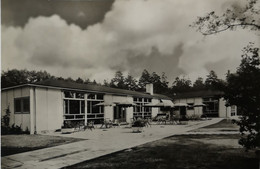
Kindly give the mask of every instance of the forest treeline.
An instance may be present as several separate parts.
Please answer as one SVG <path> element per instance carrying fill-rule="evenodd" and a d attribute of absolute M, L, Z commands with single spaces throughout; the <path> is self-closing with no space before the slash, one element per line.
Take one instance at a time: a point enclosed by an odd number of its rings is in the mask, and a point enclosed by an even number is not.
<path fill-rule="evenodd" d="M 139 79 L 137 79 L 130 75 L 124 76 L 121 71 L 117 71 L 114 76 L 110 81 L 104 80 L 103 84 L 98 83 L 94 80 L 87 79 L 83 80 L 83 79 L 79 77 L 75 80 L 69 77 L 70 78 L 57 77 L 52 75 L 46 71 L 30 71 L 25 69 L 21 70 L 13 69 L 12 70 L 2 71 L 1 80 L 1 88 L 11 87 L 16 85 L 30 83 L 34 83 L 45 80 L 52 79 L 62 80 L 79 83 L 85 84 L 89 84 L 102 85 L 115 88 L 138 91 L 145 91 L 145 85 L 149 83 L 153 83 L 154 87 L 154 92 L 167 95 L 172 96 L 176 93 L 180 93 L 185 92 L 202 90 L 209 89 L 221 89 L 221 84 L 225 82 L 217 77 L 217 74 L 213 70 L 209 72 L 205 80 L 201 77 L 198 77 L 192 84 L 192 81 L 184 76 L 175 78 L 172 84 L 169 84 L 169 81 L 165 73 L 163 71 L 160 75 L 155 72 L 148 72 L 145 68 L 143 71 Z"/>

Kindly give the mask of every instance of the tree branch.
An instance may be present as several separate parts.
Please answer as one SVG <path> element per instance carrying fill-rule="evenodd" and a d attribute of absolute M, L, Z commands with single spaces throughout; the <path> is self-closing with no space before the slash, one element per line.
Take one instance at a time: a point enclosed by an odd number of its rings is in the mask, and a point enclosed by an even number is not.
<path fill-rule="evenodd" d="M 218 33 L 225 31 L 234 27 L 243 26 L 250 26 L 254 27 L 259 30 L 260 30 L 260 25 L 255 24 L 251 23 L 241 23 L 237 24 L 225 25 L 228 27 L 218 30 L 209 30 L 208 32 L 204 32 L 200 31 L 200 33 L 202 33 L 204 35 L 210 35 Z"/>

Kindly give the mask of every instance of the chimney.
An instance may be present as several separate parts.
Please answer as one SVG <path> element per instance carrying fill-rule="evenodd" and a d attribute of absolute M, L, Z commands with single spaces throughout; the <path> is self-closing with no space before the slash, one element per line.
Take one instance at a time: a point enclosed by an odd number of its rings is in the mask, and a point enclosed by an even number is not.
<path fill-rule="evenodd" d="M 153 95 L 153 84 L 146 84 L 146 93 L 150 93 L 148 94 Z"/>

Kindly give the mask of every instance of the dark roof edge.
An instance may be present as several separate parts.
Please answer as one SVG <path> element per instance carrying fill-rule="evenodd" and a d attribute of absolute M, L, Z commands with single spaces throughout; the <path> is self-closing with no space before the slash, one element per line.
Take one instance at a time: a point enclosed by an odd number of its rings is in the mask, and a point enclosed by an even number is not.
<path fill-rule="evenodd" d="M 21 87 L 33 87 L 50 88 L 55 89 L 68 90 L 81 91 L 93 93 L 95 92 L 96 93 L 104 93 L 120 96 L 136 96 L 140 97 L 142 96 L 127 94 L 122 94 L 124 93 L 120 94 L 111 92 L 105 92 L 93 90 L 87 90 L 72 88 L 60 87 L 44 85 L 33 84 L 27 83 L 29 84 L 23 84 L 15 86 L 4 88 L 0 90 L 2 91 L 14 89 Z M 148 96 L 152 98 L 164 99 L 169 98 L 167 99 L 172 100 L 172 98 L 167 97 L 169 96 L 164 95 L 163 94 L 164 98 L 151 95 L 147 94 Z M 146 94 L 146 93 L 137 92 L 140 93 L 140 95 Z M 120 89 L 123 90 L 125 89 Z M 134 91 L 136 92 L 138 91 Z"/>
<path fill-rule="evenodd" d="M 33 84 L 26 83 L 28 84 L 22 84 L 14 86 L 3 88 L 1 88 L 1 92 L 2 91 L 18 88 L 20 87 L 24 87 L 28 86 L 28 87 L 32 85 Z"/>
<path fill-rule="evenodd" d="M 181 99 L 194 98 L 209 97 L 220 96 L 224 95 L 224 92 L 219 90 L 202 90 L 200 91 L 190 92 L 186 92 L 179 94 L 174 97 L 174 99 Z"/>

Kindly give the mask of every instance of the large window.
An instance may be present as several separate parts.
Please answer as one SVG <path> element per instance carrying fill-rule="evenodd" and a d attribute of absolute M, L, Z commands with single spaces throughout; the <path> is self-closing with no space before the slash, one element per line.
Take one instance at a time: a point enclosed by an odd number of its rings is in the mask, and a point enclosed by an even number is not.
<path fill-rule="evenodd" d="M 26 114 L 30 113 L 30 101 L 29 97 L 23 97 L 21 98 L 15 98 L 14 101 L 14 112 L 18 114 Z"/>
<path fill-rule="evenodd" d="M 77 92 L 71 91 L 64 91 L 64 119 L 67 120 L 84 120 L 85 118 L 85 106 L 84 93 Z"/>
<path fill-rule="evenodd" d="M 88 94 L 87 101 L 87 116 L 88 120 L 95 121 L 95 123 L 98 123 L 104 120 L 104 106 L 102 105 L 96 105 L 103 102 L 104 102 L 104 95 L 102 94 L 97 94 L 91 93 L 93 94 Z"/>
<path fill-rule="evenodd" d="M 151 118 L 151 107 L 144 107 L 144 105 L 152 102 L 152 99 L 148 98 L 136 98 L 135 96 L 134 100 L 133 100 L 136 105 L 136 107 L 135 105 L 133 109 L 134 113 L 133 115 L 134 117 L 135 118 L 139 118 L 137 117 L 144 118 Z"/>
<path fill-rule="evenodd" d="M 202 108 L 204 109 L 203 112 L 204 114 L 210 117 L 218 117 L 219 107 L 219 99 L 214 97 L 211 97 L 207 98 L 203 98 L 203 103 L 207 106 Z"/>

